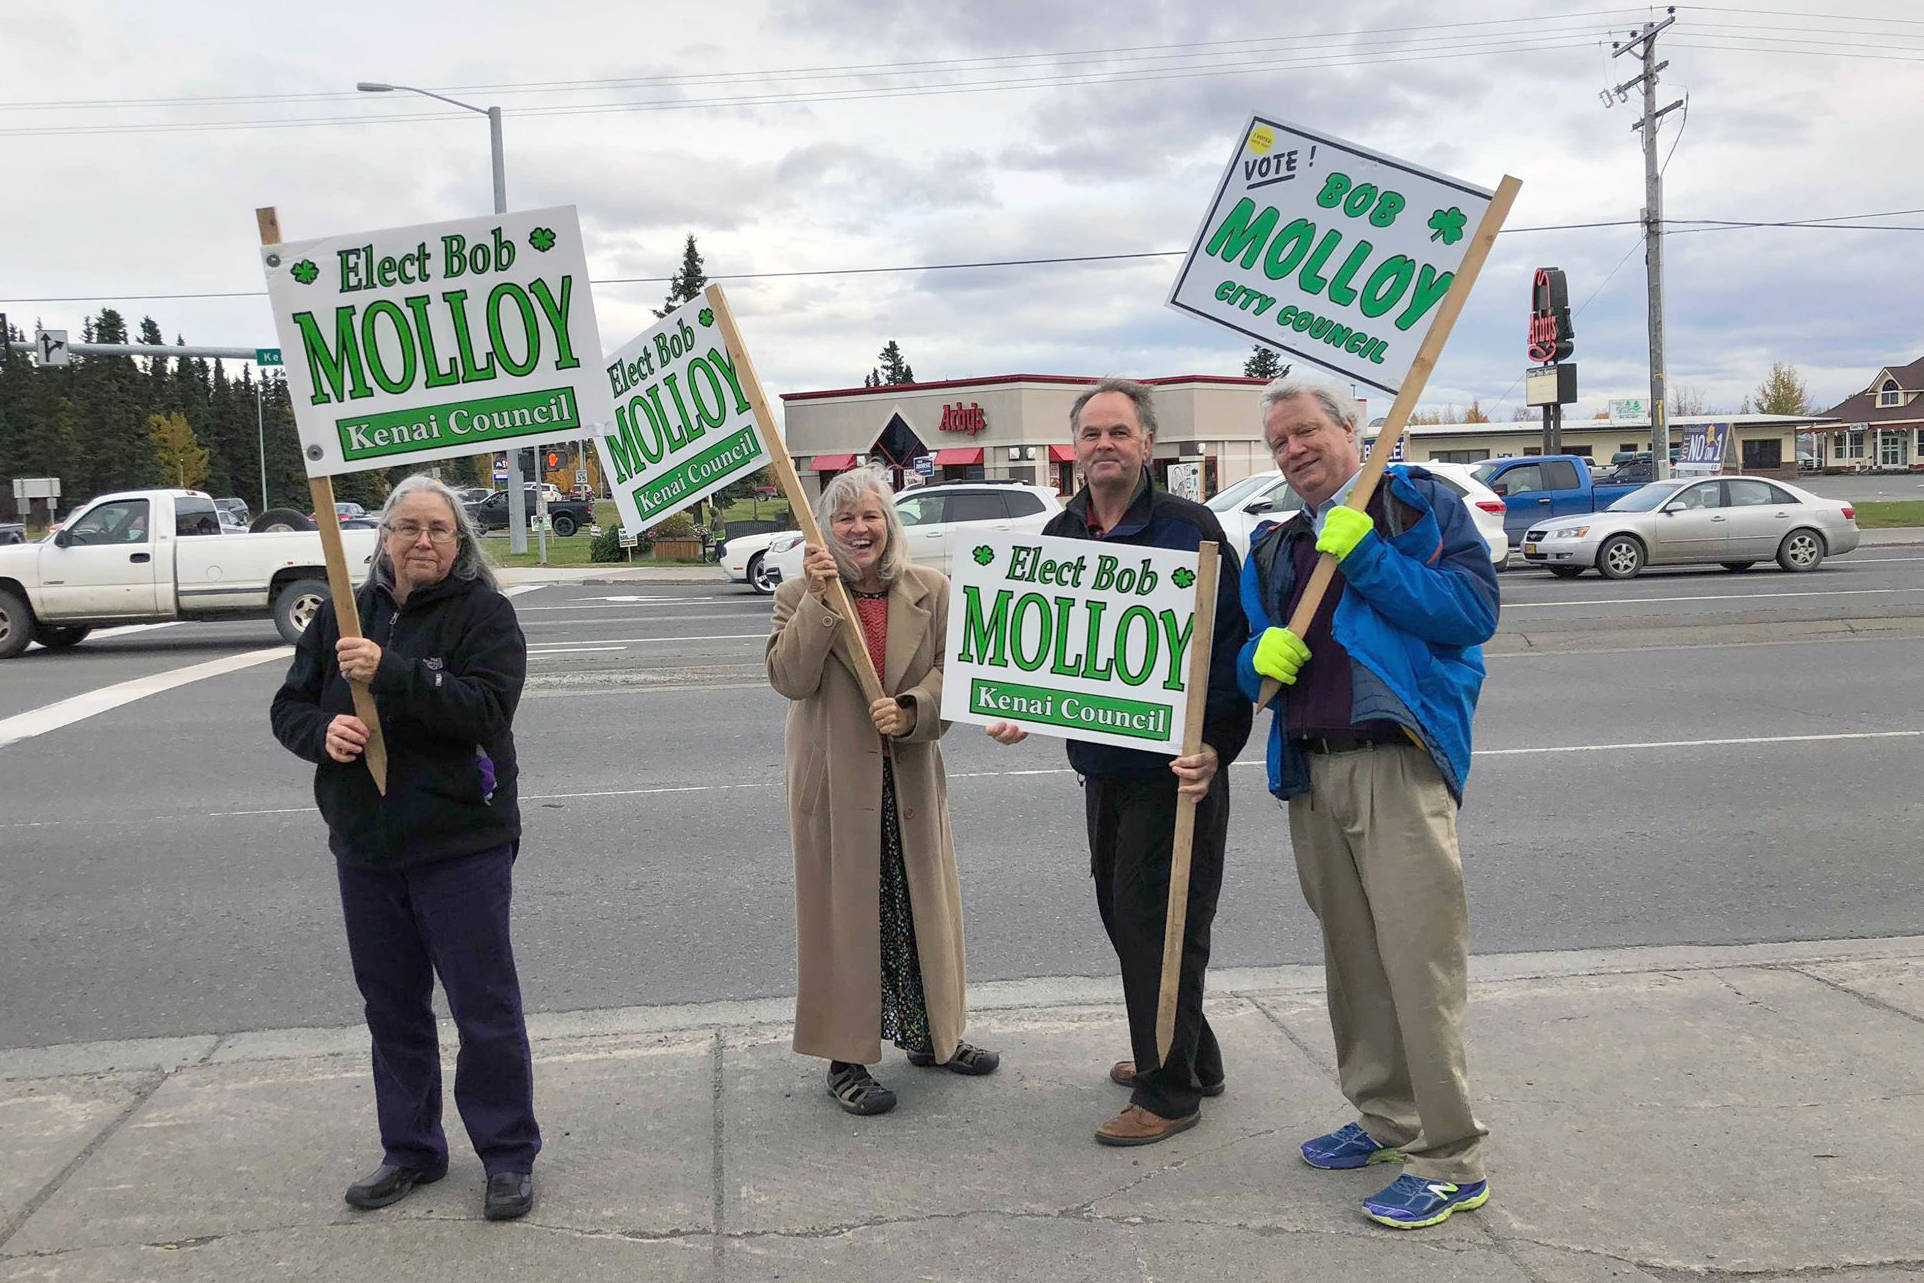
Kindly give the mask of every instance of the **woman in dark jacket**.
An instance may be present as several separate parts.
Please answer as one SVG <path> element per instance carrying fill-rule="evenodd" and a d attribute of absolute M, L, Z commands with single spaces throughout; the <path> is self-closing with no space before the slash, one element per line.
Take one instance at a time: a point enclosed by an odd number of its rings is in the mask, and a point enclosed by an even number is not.
<path fill-rule="evenodd" d="M 370 1031 L 377 1110 L 384 1152 L 380 1168 L 345 1191 L 348 1204 L 364 1209 L 385 1206 L 445 1174 L 449 1155 L 441 1124 L 440 1055 L 430 992 L 438 973 L 460 1035 L 454 1100 L 488 1177 L 483 1211 L 490 1220 L 523 1216 L 533 1204 L 532 1163 L 542 1144 L 533 1111 L 531 1057 L 509 936 L 511 872 L 520 836 L 512 721 L 525 678 L 526 646 L 510 602 L 500 593 L 463 508 L 448 487 L 419 474 L 396 486 L 380 514 L 381 542 L 368 580 L 356 594 L 364 637 L 342 639 L 331 602 L 305 631 L 271 712 L 275 735 L 292 753 L 317 764 L 314 789 L 336 862 L 350 952 Z M 353 712 L 349 679 L 368 682 L 377 704 L 388 761 L 387 793 L 381 796 L 361 758 L 369 730 Z"/>

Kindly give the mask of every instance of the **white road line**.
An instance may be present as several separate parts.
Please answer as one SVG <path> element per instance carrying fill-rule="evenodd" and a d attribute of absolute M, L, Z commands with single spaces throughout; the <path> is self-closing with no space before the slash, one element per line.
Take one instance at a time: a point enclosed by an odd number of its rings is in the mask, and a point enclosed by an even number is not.
<path fill-rule="evenodd" d="M 1586 599 L 1552 602 L 1509 602 L 1502 605 L 1505 612 L 1530 609 L 1553 609 L 1583 606 L 1649 604 L 1674 602 L 1831 597 L 1845 595 L 1876 595 L 1924 592 L 1924 585 L 1914 587 L 1809 591 L 1774 593 L 1720 593 L 1629 598 Z"/>
<path fill-rule="evenodd" d="M 756 599 L 737 596 L 681 597 L 665 596 L 626 596 L 595 599 L 596 604 L 548 605 L 527 607 L 529 612 L 540 611 L 547 612 L 621 609 L 640 604 L 699 604 L 719 602 L 729 602 L 746 606 L 756 604 Z"/>
<path fill-rule="evenodd" d="M 1676 741 L 1657 741 L 1489 750 L 1475 751 L 1474 757 L 1520 756 L 1565 753 L 1574 753 L 1779 744 L 1924 737 L 1924 730 L 1899 730 L 1895 731 L 1701 739 Z"/>
<path fill-rule="evenodd" d="M 715 621 L 744 622 L 755 618 L 739 612 L 678 615 L 672 614 L 647 614 L 589 620 L 580 618 L 566 620 L 554 619 L 523 619 L 524 629 L 536 629 L 545 631 L 574 630 L 632 624 L 645 624 L 683 625 L 692 622 L 710 622 Z"/>
<path fill-rule="evenodd" d="M 538 591 L 551 585 L 539 584 L 524 584 L 506 587 L 502 591 L 503 596 L 512 599 Z M 541 607 L 531 607 L 527 609 L 553 609 Z"/>
<path fill-rule="evenodd" d="M 526 649 L 529 657 L 575 654 L 602 651 L 621 651 L 626 649 L 626 645 L 590 645 L 574 646 L 563 645 L 559 646 L 531 646 Z"/>
<path fill-rule="evenodd" d="M 197 681 L 292 656 L 294 648 L 284 646 L 234 655 L 115 684 L 0 720 L 0 748 L 52 731 L 143 698 Z"/>
<path fill-rule="evenodd" d="M 176 626 L 180 621 L 176 620 L 145 624 L 129 625 L 94 630 L 89 633 L 89 640 L 96 641 L 110 639 L 153 630 Z M 46 649 L 36 642 L 31 644 L 30 649 Z"/>
<path fill-rule="evenodd" d="M 748 634 L 627 638 L 608 639 L 604 638 L 587 639 L 599 644 L 609 645 L 658 644 L 726 640 L 747 640 L 766 641 L 769 634 L 765 631 Z M 529 647 L 530 653 L 539 653 L 544 643 L 532 643 Z M 547 643 L 548 646 L 565 645 L 570 643 Z"/>

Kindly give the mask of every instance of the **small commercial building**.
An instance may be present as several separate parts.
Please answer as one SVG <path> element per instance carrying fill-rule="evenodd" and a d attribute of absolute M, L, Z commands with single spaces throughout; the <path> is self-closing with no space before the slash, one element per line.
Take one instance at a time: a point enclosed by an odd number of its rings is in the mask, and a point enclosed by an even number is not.
<path fill-rule="evenodd" d="M 1819 466 L 1827 470 L 1855 471 L 1904 471 L 1924 469 L 1924 357 L 1907 365 L 1880 368 L 1864 389 L 1829 410 L 1817 437 Z"/>
<path fill-rule="evenodd" d="M 927 481 L 997 479 L 1052 486 L 1066 496 L 1077 487 L 1070 424 L 1071 405 L 1097 378 L 1013 374 L 967 380 L 784 393 L 785 441 L 807 488 L 817 495 L 826 479 L 854 467 L 875 464 L 888 471 L 897 489 Z M 1258 405 L 1265 379 L 1192 375 L 1143 379 L 1153 390 L 1158 427 L 1153 464 L 1158 483 L 1167 486 L 1171 465 L 1199 464 L 1201 493 L 1206 496 L 1249 474 L 1274 467 L 1262 439 Z"/>
<path fill-rule="evenodd" d="M 1691 425 L 1730 424 L 1730 438 L 1722 471 L 1794 480 L 1797 471 L 1796 442 L 1798 435 L 1829 425 L 1829 417 L 1740 414 L 1683 416 L 1669 419 L 1671 445 L 1681 447 Z M 1402 457 L 1411 462 L 1434 461 L 1472 463 L 1495 457 L 1542 454 L 1543 429 L 1540 422 L 1520 421 L 1504 423 L 1418 425 L 1409 429 Z M 1651 426 L 1648 420 L 1565 420 L 1561 429 L 1562 451 L 1586 457 L 1606 467 L 1614 455 L 1649 450 Z"/>

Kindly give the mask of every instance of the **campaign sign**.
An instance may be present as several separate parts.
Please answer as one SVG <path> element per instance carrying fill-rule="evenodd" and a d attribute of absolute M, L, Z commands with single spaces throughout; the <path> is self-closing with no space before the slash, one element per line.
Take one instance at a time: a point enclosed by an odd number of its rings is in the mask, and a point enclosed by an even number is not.
<path fill-rule="evenodd" d="M 1493 193 L 1330 136 L 1258 116 L 1248 122 L 1168 298 L 1168 305 L 1309 361 L 1347 378 L 1394 394 L 1407 374 L 1428 328 L 1427 321 L 1446 294 Z"/>
<path fill-rule="evenodd" d="M 982 534 L 956 549 L 953 561 L 942 718 L 981 725 L 1003 720 L 1041 734 L 1162 753 L 1181 753 L 1188 698 L 1188 653 L 1195 612 L 1198 554 L 1052 537 Z"/>
<path fill-rule="evenodd" d="M 306 472 L 313 477 L 467 456 L 558 437 L 578 436 L 612 416 L 612 406 L 597 364 L 601 349 L 577 218 L 572 206 L 261 246 L 269 297 L 281 342 Z"/>

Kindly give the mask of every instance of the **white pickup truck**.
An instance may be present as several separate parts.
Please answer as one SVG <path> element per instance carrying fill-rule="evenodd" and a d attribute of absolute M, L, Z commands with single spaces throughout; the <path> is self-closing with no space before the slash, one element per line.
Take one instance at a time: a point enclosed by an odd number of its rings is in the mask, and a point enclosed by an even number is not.
<path fill-rule="evenodd" d="M 40 542 L 0 547 L 0 659 L 14 657 L 35 640 L 52 649 L 75 645 L 95 627 L 169 621 L 273 618 L 284 639 L 295 642 L 329 594 L 320 535 L 312 529 L 223 534 L 214 499 L 198 491 L 159 489 L 102 494 L 72 513 L 53 536 Z M 351 581 L 363 580 L 378 544 L 377 529 L 342 530 Z M 302 517 L 277 511 L 265 514 L 255 525 L 307 523 Z"/>

